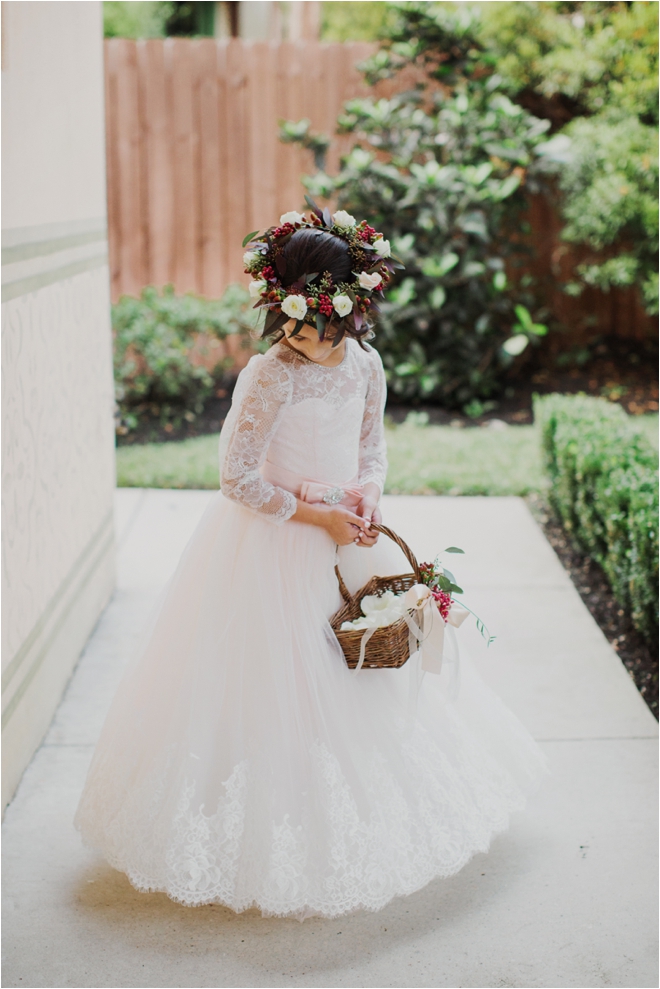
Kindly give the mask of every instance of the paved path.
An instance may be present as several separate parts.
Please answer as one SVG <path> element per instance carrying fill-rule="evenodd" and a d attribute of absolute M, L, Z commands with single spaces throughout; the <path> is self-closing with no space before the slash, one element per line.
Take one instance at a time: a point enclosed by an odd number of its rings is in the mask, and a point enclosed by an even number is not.
<path fill-rule="evenodd" d="M 117 593 L 98 624 L 45 740 L 29 768 L 4 823 L 4 987 L 26 987 L 548 987 L 657 987 L 655 897 L 656 724 L 625 670 L 592 619 L 522 501 L 514 498 L 386 498 L 386 519 L 425 558 L 451 542 L 469 551 L 457 566 L 472 603 L 499 635 L 487 652 L 472 631 L 463 637 L 486 677 L 542 743 L 553 771 L 526 814 L 516 815 L 511 829 L 451 880 L 441 880 L 375 914 L 362 913 L 332 921 L 313 919 L 303 923 L 262 918 L 253 911 L 238 916 L 221 907 L 183 908 L 161 895 L 136 894 L 126 879 L 81 845 L 71 822 L 94 742 L 127 655 L 152 603 L 209 499 L 209 492 L 125 491 L 118 492 L 119 578 Z"/>

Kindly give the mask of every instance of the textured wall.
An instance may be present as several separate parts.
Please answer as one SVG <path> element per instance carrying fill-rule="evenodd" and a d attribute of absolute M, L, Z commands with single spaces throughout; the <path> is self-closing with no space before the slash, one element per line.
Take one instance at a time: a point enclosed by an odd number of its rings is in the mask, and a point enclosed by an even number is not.
<path fill-rule="evenodd" d="M 113 397 L 104 173 L 101 5 L 95 2 L 73 3 L 9 2 L 3 9 L 3 54 L 2 405 L 3 409 L 2 670 L 3 806 L 12 795 L 24 769 L 47 728 L 74 664 L 114 584 L 112 505 L 114 482 Z"/>

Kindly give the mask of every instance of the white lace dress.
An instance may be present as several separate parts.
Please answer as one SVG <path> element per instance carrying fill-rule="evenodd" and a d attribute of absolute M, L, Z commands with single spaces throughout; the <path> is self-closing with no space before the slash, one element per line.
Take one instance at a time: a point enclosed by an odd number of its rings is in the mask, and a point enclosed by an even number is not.
<path fill-rule="evenodd" d="M 441 677 L 426 675 L 412 721 L 408 705 L 412 663 L 396 670 L 349 671 L 327 620 L 341 604 L 335 574 L 336 547 L 325 530 L 290 520 L 297 504 L 291 491 L 266 479 L 280 472 L 336 485 L 374 481 L 382 488 L 387 467 L 382 417 L 386 386 L 378 353 L 347 340 L 345 360 L 333 369 L 311 363 L 280 342 L 265 355 L 253 357 L 240 376 L 223 433 L 222 491 L 213 498 L 163 596 L 143 648 L 132 662 L 114 701 L 96 749 L 75 820 L 86 842 L 96 848 L 140 890 L 159 891 L 186 905 L 222 903 L 239 912 L 253 906 L 270 915 L 335 916 L 360 908 L 378 910 L 395 896 L 414 892 L 435 877 L 453 875 L 501 829 L 540 775 L 541 759 L 534 743 L 516 719 L 469 668 L 462 669 L 460 694 L 454 700 Z M 338 563 L 352 591 L 374 573 L 406 572 L 409 568 L 398 549 L 382 536 L 375 548 L 342 547 Z"/>

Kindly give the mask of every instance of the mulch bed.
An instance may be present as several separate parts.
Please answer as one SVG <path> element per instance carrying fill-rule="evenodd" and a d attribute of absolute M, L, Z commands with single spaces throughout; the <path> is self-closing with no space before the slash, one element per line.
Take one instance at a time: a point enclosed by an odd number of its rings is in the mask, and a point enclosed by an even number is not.
<path fill-rule="evenodd" d="M 658 719 L 658 655 L 633 627 L 629 618 L 614 598 L 606 577 L 600 566 L 573 546 L 560 522 L 538 495 L 529 495 L 527 502 L 534 516 L 573 582 L 583 601 L 626 668 L 654 716 Z"/>
<path fill-rule="evenodd" d="M 583 393 L 617 402 L 632 416 L 658 412 L 657 356 L 654 346 L 644 347 L 638 343 L 632 346 L 618 340 L 593 356 L 583 367 L 542 367 L 532 364 L 521 369 L 509 381 L 502 394 L 492 403 L 483 402 L 486 407 L 481 415 L 469 417 L 460 412 L 432 405 L 416 406 L 428 414 L 430 423 L 435 425 L 480 426 L 495 418 L 513 425 L 533 424 L 533 397 L 535 393 L 542 395 L 552 393 L 570 394 Z M 411 408 L 392 397 L 386 409 L 396 423 L 404 420 Z"/>
<path fill-rule="evenodd" d="M 618 340 L 596 346 L 588 361 L 581 367 L 542 367 L 531 363 L 523 367 L 508 381 L 502 394 L 493 403 L 486 403 L 482 414 L 470 417 L 460 411 L 429 404 L 409 406 L 392 394 L 386 410 L 394 422 L 402 422 L 411 410 L 427 412 L 431 424 L 461 427 L 481 426 L 494 419 L 517 425 L 533 423 L 532 402 L 534 393 L 545 394 L 555 392 L 566 394 L 581 392 L 619 402 L 632 416 L 658 411 L 657 355 L 654 347 L 636 342 L 628 343 Z M 124 445 L 187 439 L 220 431 L 231 403 L 232 380 L 228 376 L 200 415 L 189 417 L 179 416 L 176 422 L 162 423 L 158 408 L 143 410 L 139 416 L 140 424 L 136 430 L 117 434 L 117 445 Z"/>

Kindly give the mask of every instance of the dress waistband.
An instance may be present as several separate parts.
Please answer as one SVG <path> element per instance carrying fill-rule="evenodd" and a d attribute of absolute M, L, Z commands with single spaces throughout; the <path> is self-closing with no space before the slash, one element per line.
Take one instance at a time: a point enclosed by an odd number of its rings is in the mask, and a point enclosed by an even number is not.
<path fill-rule="evenodd" d="M 272 463 L 267 459 L 261 468 L 261 473 L 264 479 L 275 485 L 283 488 L 294 494 L 303 501 L 314 503 L 323 502 L 327 504 L 336 504 L 341 503 L 343 507 L 355 509 L 363 497 L 363 486 L 357 483 L 357 474 L 347 482 L 335 485 L 310 479 Z"/>

